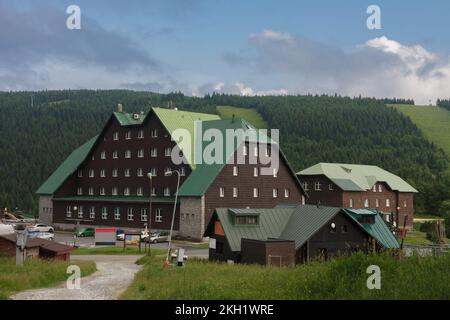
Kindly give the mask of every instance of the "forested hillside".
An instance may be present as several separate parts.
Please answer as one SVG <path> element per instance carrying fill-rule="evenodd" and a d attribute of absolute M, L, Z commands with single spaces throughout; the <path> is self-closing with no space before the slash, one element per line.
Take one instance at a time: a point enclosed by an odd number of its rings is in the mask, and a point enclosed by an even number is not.
<path fill-rule="evenodd" d="M 393 109 L 385 106 L 387 102 L 413 103 L 410 101 L 390 101 L 370 99 L 321 96 L 246 97 L 225 95 L 209 95 L 202 98 L 186 97 L 181 94 L 164 95 L 145 92 L 119 91 L 58 91 L 7 93 L 0 93 L 0 115 L 2 124 L 0 128 L 0 206 L 12 208 L 17 207 L 24 210 L 36 210 L 37 202 L 33 193 L 37 188 L 73 149 L 97 133 L 118 103 L 122 103 L 126 111 L 147 111 L 150 106 L 176 106 L 181 109 L 216 113 L 216 106 L 221 105 L 256 109 L 268 124 L 269 128 L 279 128 L 281 132 L 281 146 L 296 171 L 321 161 L 375 164 L 402 176 L 422 192 L 416 197 L 417 210 L 435 213 L 443 200 L 449 199 L 450 179 L 443 174 L 448 165 L 448 159 L 442 151 L 426 140 L 418 129 L 409 119 Z"/>

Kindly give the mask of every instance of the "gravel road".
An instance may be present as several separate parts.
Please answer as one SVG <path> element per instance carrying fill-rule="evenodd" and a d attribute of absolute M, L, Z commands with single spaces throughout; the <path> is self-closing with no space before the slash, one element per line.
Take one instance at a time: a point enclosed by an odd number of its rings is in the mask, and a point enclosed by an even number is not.
<path fill-rule="evenodd" d="M 136 272 L 140 270 L 141 266 L 136 265 L 135 261 L 142 256 L 130 255 L 123 255 L 119 256 L 111 255 L 81 255 L 72 257 L 72 261 L 76 266 L 76 260 L 87 260 L 96 261 L 97 271 L 89 276 L 81 278 L 81 288 L 78 290 L 70 290 L 66 288 L 66 282 L 58 287 L 25 291 L 10 297 L 15 300 L 114 300 L 118 298 L 122 292 L 126 289 L 133 279 Z"/>

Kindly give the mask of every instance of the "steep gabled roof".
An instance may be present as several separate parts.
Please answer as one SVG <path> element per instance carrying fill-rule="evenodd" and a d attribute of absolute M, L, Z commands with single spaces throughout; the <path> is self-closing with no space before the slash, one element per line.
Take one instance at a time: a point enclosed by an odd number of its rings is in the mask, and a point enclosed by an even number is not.
<path fill-rule="evenodd" d="M 387 171 L 376 166 L 333 163 L 319 163 L 297 173 L 298 176 L 320 175 L 324 175 L 344 191 L 363 191 L 370 190 L 376 182 L 385 182 L 392 190 L 402 192 L 408 192 L 417 193 L 418 191 L 401 178 Z"/>
<path fill-rule="evenodd" d="M 370 214 L 368 212 L 332 207 L 305 205 L 299 205 L 295 207 L 278 207 L 271 209 L 239 209 L 217 208 L 215 212 L 223 228 L 226 237 L 232 251 L 241 251 L 241 238 L 259 240 L 278 239 L 295 241 L 295 248 L 299 248 L 340 212 L 347 216 L 364 232 L 368 234 L 375 239 L 383 248 L 399 248 L 399 244 L 378 212 L 374 211 L 370 212 L 371 215 L 375 215 L 375 224 L 360 223 L 360 216 Z M 234 225 L 233 219 L 236 213 L 242 213 L 249 212 L 249 214 L 258 216 L 258 225 Z M 209 223 L 213 223 L 212 219 Z"/>
<path fill-rule="evenodd" d="M 53 194 L 68 177 L 74 172 L 87 156 L 95 142 L 98 136 L 96 136 L 85 143 L 73 151 L 63 162 L 50 176 L 39 188 L 35 193 L 42 195 L 49 195 Z"/>

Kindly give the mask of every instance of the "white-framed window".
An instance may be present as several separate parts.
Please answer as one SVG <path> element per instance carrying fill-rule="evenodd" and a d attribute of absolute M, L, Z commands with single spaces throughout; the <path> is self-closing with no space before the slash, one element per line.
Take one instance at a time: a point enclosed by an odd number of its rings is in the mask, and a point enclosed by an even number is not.
<path fill-rule="evenodd" d="M 143 188 L 141 187 L 137 187 L 137 194 L 138 196 L 142 196 L 143 194 Z"/>
<path fill-rule="evenodd" d="M 254 177 L 258 177 L 258 167 L 254 167 L 253 170 L 253 175 Z"/>
<path fill-rule="evenodd" d="M 237 187 L 233 187 L 233 198 L 237 198 L 238 196 L 238 188 Z"/>
<path fill-rule="evenodd" d="M 77 175 L 79 178 L 83 177 L 83 170 L 82 169 L 78 169 L 77 174 Z"/>
<path fill-rule="evenodd" d="M 382 192 L 383 190 L 382 186 L 380 183 L 378 186 L 378 192 Z"/>
<path fill-rule="evenodd" d="M 131 151 L 130 150 L 126 150 L 125 153 L 125 158 L 131 158 Z"/>
<path fill-rule="evenodd" d="M 115 167 L 112 171 L 112 177 L 118 177 L 118 169 L 116 168 Z"/>
<path fill-rule="evenodd" d="M 148 208 L 141 208 L 141 221 L 146 222 L 148 220 L 147 209 Z"/>
<path fill-rule="evenodd" d="M 113 159 L 118 159 L 118 152 L 119 151 L 115 150 L 113 152 Z"/>
<path fill-rule="evenodd" d="M 256 198 L 259 196 L 259 192 L 258 188 L 253 188 L 253 197 Z"/>
<path fill-rule="evenodd" d="M 155 168 L 151 168 L 150 173 L 151 173 L 153 177 L 157 176 L 157 169 Z"/>
<path fill-rule="evenodd" d="M 332 183 L 330 183 L 328 187 L 329 190 L 332 191 L 334 190 L 334 187 Z"/>
<path fill-rule="evenodd" d="M 278 169 L 277 168 L 273 168 L 273 177 L 276 178 L 277 178 L 278 173 Z"/>
<path fill-rule="evenodd" d="M 315 182 L 315 191 L 321 191 L 321 183 L 319 182 Z"/>
<path fill-rule="evenodd" d="M 128 140 L 132 139 L 131 138 L 131 131 L 127 131 L 125 135 L 125 139 Z"/>
<path fill-rule="evenodd" d="M 100 191 L 99 191 L 101 196 L 102 194 L 104 196 L 106 194 L 105 189 L 104 187 L 100 187 Z"/>
<path fill-rule="evenodd" d="M 224 187 L 220 187 L 219 190 L 219 195 L 220 197 L 224 197 L 225 195 L 225 188 Z"/>
<path fill-rule="evenodd" d="M 125 196 L 129 196 L 130 194 L 130 188 L 129 187 L 125 187 L 124 190 L 124 194 Z"/>
<path fill-rule="evenodd" d="M 116 220 L 120 220 L 120 207 L 115 207 L 114 210 L 114 219 Z"/>
<path fill-rule="evenodd" d="M 273 188 L 273 193 L 272 191 L 273 197 L 273 198 L 277 198 L 278 196 L 278 189 L 277 188 Z"/>
<path fill-rule="evenodd" d="M 138 152 L 137 156 L 139 157 L 137 158 L 143 158 L 144 156 L 144 149 L 139 149 Z"/>
<path fill-rule="evenodd" d="M 90 212 L 90 219 L 95 219 L 95 208 L 96 207 L 92 206 L 90 208 L 89 214 Z"/>
<path fill-rule="evenodd" d="M 185 168 L 186 167 L 182 166 L 180 168 L 180 176 L 185 176 Z"/>
<path fill-rule="evenodd" d="M 151 153 L 151 157 L 157 157 L 157 149 L 156 147 L 152 147 L 150 151 Z"/>
<path fill-rule="evenodd" d="M 144 129 L 143 131 L 142 129 L 138 131 L 138 133 L 137 138 L 140 139 L 144 138 Z"/>
<path fill-rule="evenodd" d="M 290 194 L 290 190 L 288 189 L 284 189 L 284 196 L 285 198 L 289 198 Z"/>
<path fill-rule="evenodd" d="M 89 169 L 89 176 L 90 178 L 94 178 L 95 174 L 95 173 L 94 169 Z"/>
<path fill-rule="evenodd" d="M 390 207 L 390 199 L 386 199 L 386 207 Z"/>
<path fill-rule="evenodd" d="M 233 166 L 233 176 L 238 176 L 239 172 L 239 170 L 237 166 Z"/>
<path fill-rule="evenodd" d="M 151 137 L 154 138 L 158 137 L 158 133 L 157 129 L 152 129 L 151 132 Z"/>
<path fill-rule="evenodd" d="M 353 208 L 353 200 L 351 197 L 349 200 L 349 207 L 352 208 Z"/>
<path fill-rule="evenodd" d="M 138 168 L 137 171 L 137 175 L 138 177 L 142 177 L 143 175 L 143 169 L 142 168 Z"/>
<path fill-rule="evenodd" d="M 171 168 L 167 167 L 164 169 L 164 173 L 166 176 L 167 173 L 172 171 Z"/>
<path fill-rule="evenodd" d="M 96 156 L 92 155 L 91 160 L 95 160 L 95 157 Z"/>
<path fill-rule="evenodd" d="M 78 187 L 77 190 L 77 195 L 82 195 L 83 193 L 83 188 L 82 187 Z"/>
<path fill-rule="evenodd" d="M 303 189 L 306 191 L 310 190 L 308 188 L 308 184 L 309 183 L 305 182 L 303 184 Z"/>
<path fill-rule="evenodd" d="M 72 208 L 69 204 L 66 208 L 66 217 L 70 217 L 68 218 L 72 217 Z"/>
<path fill-rule="evenodd" d="M 162 223 L 162 212 L 160 208 L 158 208 L 157 210 L 156 208 L 155 215 L 155 221 L 160 223 L 161 221 Z"/>
<path fill-rule="evenodd" d="M 84 209 L 83 206 L 79 206 L 78 209 L 78 218 L 83 218 L 83 213 Z"/>
<path fill-rule="evenodd" d="M 106 207 L 102 207 L 102 219 L 104 220 L 108 219 L 108 208 Z"/>
<path fill-rule="evenodd" d="M 106 170 L 105 169 L 101 169 L 100 173 L 100 177 L 104 178 L 105 176 L 106 178 Z"/>
<path fill-rule="evenodd" d="M 127 167 L 124 171 L 124 176 L 126 177 L 130 177 L 130 169 L 128 168 Z"/>
<path fill-rule="evenodd" d="M 403 200 L 403 205 L 406 209 L 407 205 L 407 200 L 405 200 L 407 199 Z"/>
<path fill-rule="evenodd" d="M 164 190 L 164 196 L 170 196 L 170 188 L 169 187 L 165 187 Z"/>
<path fill-rule="evenodd" d="M 107 152 L 103 151 L 102 150 L 100 158 L 102 159 L 106 159 L 106 153 Z"/>
<path fill-rule="evenodd" d="M 166 147 L 165 150 L 165 155 L 166 157 L 170 157 L 171 155 L 171 150 L 173 150 L 169 147 Z"/>
<path fill-rule="evenodd" d="M 377 186 L 378 185 L 374 184 L 372 190 L 373 192 L 377 192 Z"/>
<path fill-rule="evenodd" d="M 88 194 L 90 195 L 94 195 L 94 188 L 93 187 L 89 187 L 88 190 Z"/>
<path fill-rule="evenodd" d="M 113 140 L 117 141 L 118 139 L 119 141 L 119 133 L 118 132 L 114 132 L 113 135 Z"/>
<path fill-rule="evenodd" d="M 134 219 L 134 212 L 133 208 L 127 208 L 127 220 L 129 221 L 133 221 Z"/>
<path fill-rule="evenodd" d="M 246 156 L 248 155 L 248 149 L 247 145 L 244 145 L 243 148 L 243 155 Z"/>
<path fill-rule="evenodd" d="M 364 207 L 367 208 L 369 207 L 369 200 L 367 199 L 365 199 L 364 203 Z"/>
<path fill-rule="evenodd" d="M 151 192 L 152 190 L 152 196 L 156 196 L 156 188 L 154 187 L 153 186 Z"/>
<path fill-rule="evenodd" d="M 375 203 L 377 208 L 379 207 L 379 199 L 375 199 Z"/>

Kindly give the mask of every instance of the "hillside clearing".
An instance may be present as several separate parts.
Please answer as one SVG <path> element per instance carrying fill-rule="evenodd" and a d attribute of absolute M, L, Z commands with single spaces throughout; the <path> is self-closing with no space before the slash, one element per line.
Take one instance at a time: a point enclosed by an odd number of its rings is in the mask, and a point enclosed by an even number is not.
<path fill-rule="evenodd" d="M 401 105 L 388 105 L 398 110 L 411 119 L 423 133 L 425 137 L 442 149 L 450 156 L 450 112 L 443 108 L 432 106 L 423 106 Z"/>
<path fill-rule="evenodd" d="M 228 106 L 217 106 L 217 110 L 222 119 L 227 119 L 232 118 L 233 114 L 237 117 L 243 118 L 256 128 L 261 129 L 267 129 L 267 123 L 259 113 L 255 109 L 247 108 L 243 108 Z"/>

